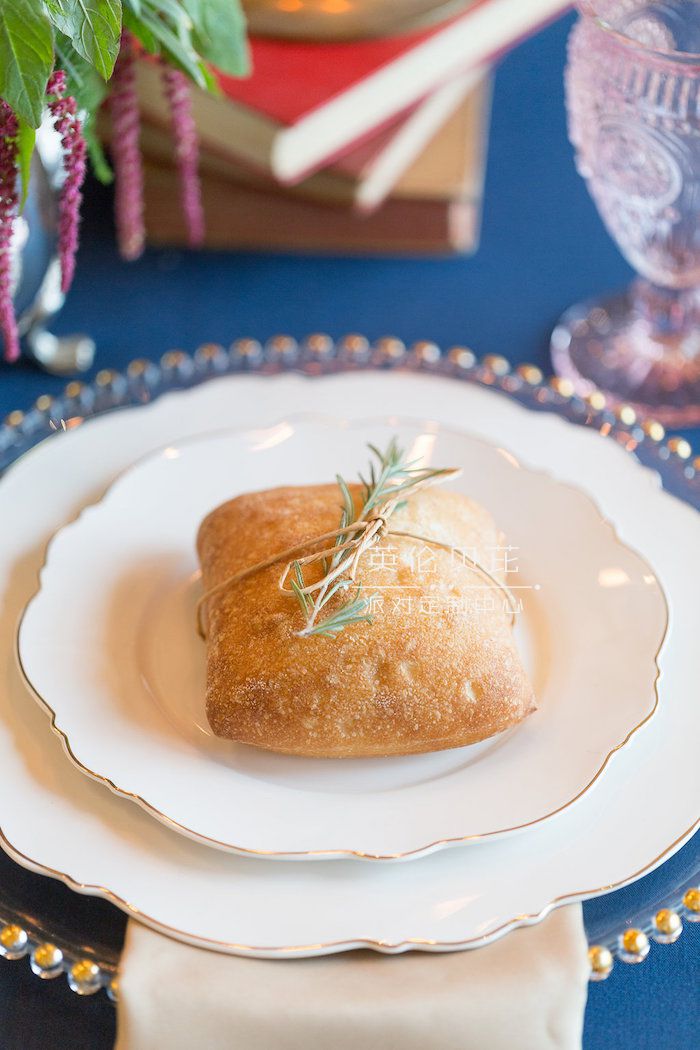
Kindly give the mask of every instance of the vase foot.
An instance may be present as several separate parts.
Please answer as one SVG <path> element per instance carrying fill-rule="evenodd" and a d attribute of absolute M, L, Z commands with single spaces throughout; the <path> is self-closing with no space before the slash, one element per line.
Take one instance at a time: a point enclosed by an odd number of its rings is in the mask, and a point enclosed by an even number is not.
<path fill-rule="evenodd" d="M 28 355 L 48 373 L 61 376 L 69 376 L 89 370 L 92 366 L 96 349 L 94 341 L 87 335 L 77 334 L 58 337 L 40 325 L 30 330 L 25 339 L 25 348 Z"/>
<path fill-rule="evenodd" d="M 618 295 L 574 305 L 563 314 L 551 337 L 551 354 L 555 372 L 573 383 L 576 393 L 584 396 L 597 389 L 605 393 L 613 404 L 631 404 L 641 416 L 653 418 L 670 427 L 700 425 L 700 325 L 691 320 L 679 330 L 661 330 L 653 326 L 647 313 L 639 309 L 638 291 L 633 287 Z"/>

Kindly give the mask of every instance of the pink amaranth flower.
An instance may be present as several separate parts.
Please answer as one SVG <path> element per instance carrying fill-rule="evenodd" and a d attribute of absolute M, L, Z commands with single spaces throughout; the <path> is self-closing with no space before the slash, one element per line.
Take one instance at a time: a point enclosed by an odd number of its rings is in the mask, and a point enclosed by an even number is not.
<path fill-rule="evenodd" d="M 53 73 L 48 82 L 46 92 L 49 97 L 49 109 L 54 119 L 54 126 L 61 136 L 65 177 L 60 193 L 59 208 L 59 252 L 63 293 L 67 292 L 73 280 L 78 239 L 78 232 L 82 194 L 81 190 L 86 170 L 86 145 L 82 132 L 82 125 L 76 114 L 77 108 L 75 98 L 66 95 L 66 74 L 60 69 Z"/>
<path fill-rule="evenodd" d="M 126 32 L 122 32 L 121 47 L 111 82 L 112 156 L 115 173 L 115 215 L 119 250 L 125 260 L 137 259 L 143 252 L 145 233 L 143 217 L 143 174 L 139 142 L 140 132 L 140 122 L 135 80 L 135 58 L 132 37 Z"/>
<path fill-rule="evenodd" d="M 181 200 L 190 246 L 200 246 L 204 237 L 204 218 L 198 169 L 199 157 L 198 136 L 192 110 L 191 97 L 187 78 L 180 70 L 164 65 L 163 78 L 165 92 L 170 108 L 176 160 L 180 181 Z"/>
<path fill-rule="evenodd" d="M 20 352 L 18 332 L 12 297 L 11 279 L 12 275 L 12 246 L 13 224 L 18 207 L 17 176 L 17 146 L 18 124 L 16 116 L 8 104 L 0 99 L 0 332 L 4 346 L 4 356 L 6 361 L 13 362 L 19 358 Z"/>

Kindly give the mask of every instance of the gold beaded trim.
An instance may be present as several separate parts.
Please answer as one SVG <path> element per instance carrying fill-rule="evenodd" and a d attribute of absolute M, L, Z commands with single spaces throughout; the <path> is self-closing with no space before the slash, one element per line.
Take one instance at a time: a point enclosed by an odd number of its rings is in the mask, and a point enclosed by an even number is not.
<path fill-rule="evenodd" d="M 615 958 L 629 964 L 637 964 L 643 962 L 649 955 L 652 941 L 658 944 L 670 944 L 678 940 L 684 928 L 684 922 L 700 922 L 700 885 L 688 888 L 675 908 L 667 907 L 659 909 L 644 927 L 628 927 L 618 938 L 612 949 L 605 944 L 595 944 L 590 946 L 588 952 L 590 971 L 590 980 L 597 981 L 606 979 L 613 969 Z"/>
<path fill-rule="evenodd" d="M 28 957 L 31 971 L 42 980 L 52 980 L 60 976 L 65 976 L 72 991 L 81 996 L 90 996 L 104 988 L 112 1002 L 116 999 L 116 970 L 114 962 L 100 962 L 84 955 L 76 955 L 68 948 L 43 938 L 42 932 L 28 929 L 19 923 L 0 919 L 0 956 L 10 961 L 14 961 Z"/>
<path fill-rule="evenodd" d="M 118 995 L 118 977 L 113 963 L 101 963 L 84 956 L 75 958 L 67 955 L 57 944 L 32 936 L 20 923 L 0 921 L 0 956 L 13 961 L 29 956 L 32 972 L 45 981 L 65 974 L 70 988 L 78 995 L 90 996 L 103 988 L 112 1002 L 116 1002 Z M 590 980 L 596 982 L 607 979 L 614 967 L 615 959 L 630 964 L 640 963 L 648 957 L 651 945 L 650 939 L 660 944 L 674 943 L 683 931 L 683 915 L 688 922 L 700 922 L 700 886 L 693 886 L 686 890 L 677 910 L 665 907 L 656 912 L 645 928 L 629 927 L 618 938 L 613 950 L 604 944 L 592 944 L 588 950 Z"/>
<path fill-rule="evenodd" d="M 415 342 L 409 350 L 400 339 L 385 336 L 371 345 L 363 335 L 349 334 L 335 342 L 325 333 L 314 333 L 306 338 L 301 351 L 293 337 L 279 335 L 272 338 L 265 348 L 273 359 L 305 353 L 310 372 L 316 372 L 331 355 L 334 345 L 340 354 L 342 367 L 352 368 L 355 363 L 400 365 L 409 359 L 423 368 L 444 372 L 446 364 L 459 373 L 473 372 L 476 380 L 489 385 L 499 384 L 512 393 L 512 377 L 543 394 L 551 392 L 563 401 L 570 401 L 576 394 L 570 379 L 557 376 L 551 377 L 545 386 L 542 370 L 534 364 L 526 363 L 518 365 L 513 372 L 505 356 L 493 354 L 485 355 L 479 362 L 473 350 L 465 346 L 453 346 L 443 356 L 435 343 L 427 341 Z M 638 422 L 637 413 L 631 405 L 608 406 L 604 392 L 595 390 L 582 399 L 592 414 L 603 413 L 607 409 L 619 424 L 627 428 L 638 426 L 641 440 L 647 439 L 659 446 L 667 433 L 661 423 L 652 419 Z M 664 442 L 663 453 L 687 463 L 692 475 L 700 471 L 700 457 L 694 458 L 691 444 L 685 438 L 673 437 Z M 266 352 L 257 340 L 239 339 L 232 343 L 229 354 L 242 360 L 249 358 L 263 360 Z M 162 368 L 173 370 L 191 366 L 194 360 L 182 350 L 171 350 L 162 355 L 160 362 Z M 196 350 L 194 357 L 206 362 L 227 353 L 221 346 L 205 343 Z M 101 390 L 108 388 L 121 378 L 120 372 L 102 368 L 95 378 L 95 386 Z M 152 362 L 139 358 L 127 365 L 126 376 L 133 380 L 143 377 Z M 25 412 L 16 408 L 5 418 L 4 425 L 11 429 L 21 428 L 25 418 Z M 67 384 L 63 394 L 70 399 L 76 399 L 87 389 L 84 383 L 74 380 Z M 34 406 L 43 413 L 49 414 L 55 400 L 49 395 L 41 395 Z M 606 433 L 611 428 L 608 422 L 602 426 Z"/>

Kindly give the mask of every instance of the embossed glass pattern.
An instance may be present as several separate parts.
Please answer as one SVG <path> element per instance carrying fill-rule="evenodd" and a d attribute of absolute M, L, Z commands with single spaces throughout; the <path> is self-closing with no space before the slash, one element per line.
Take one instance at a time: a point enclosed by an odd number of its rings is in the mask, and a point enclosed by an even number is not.
<path fill-rule="evenodd" d="M 652 3 L 635 0 L 589 0 L 579 4 L 581 16 L 570 37 L 566 84 L 570 139 L 576 150 L 576 162 L 607 229 L 639 277 L 623 294 L 577 305 L 565 313 L 551 340 L 556 371 L 572 380 L 580 393 L 599 387 L 618 400 L 650 409 L 656 418 L 671 424 L 700 422 L 700 4 L 695 0 L 668 0 Z"/>

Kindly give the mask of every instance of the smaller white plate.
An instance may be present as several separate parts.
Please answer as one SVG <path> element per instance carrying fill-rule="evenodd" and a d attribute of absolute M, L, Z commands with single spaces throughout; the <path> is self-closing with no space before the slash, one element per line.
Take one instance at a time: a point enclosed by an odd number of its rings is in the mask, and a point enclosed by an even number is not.
<path fill-rule="evenodd" d="M 222 849 L 283 858 L 357 856 L 374 860 L 414 857 L 447 845 L 484 840 L 528 827 L 566 809 L 594 783 L 612 756 L 656 710 L 657 655 L 667 626 L 667 604 L 651 567 L 620 541 L 587 495 L 542 473 L 525 469 L 511 453 L 469 436 L 431 425 L 377 421 L 346 425 L 306 417 L 258 431 L 218 433 L 172 446 L 141 461 L 117 480 L 102 500 L 57 534 L 50 545 L 39 591 L 27 607 L 18 636 L 19 661 L 29 684 L 50 713 L 71 757 L 85 772 L 141 804 L 171 827 Z M 316 760 L 277 755 L 213 738 L 204 713 L 204 646 L 194 631 L 194 605 L 200 589 L 194 542 L 199 522 L 209 510 L 238 493 L 283 484 L 325 482 L 339 471 L 351 479 L 364 464 L 366 441 L 385 445 L 391 435 L 426 463 L 464 468 L 454 487 L 487 506 L 509 539 L 512 589 L 523 605 L 516 633 L 537 694 L 540 709 L 516 730 L 473 747 L 400 759 Z"/>

